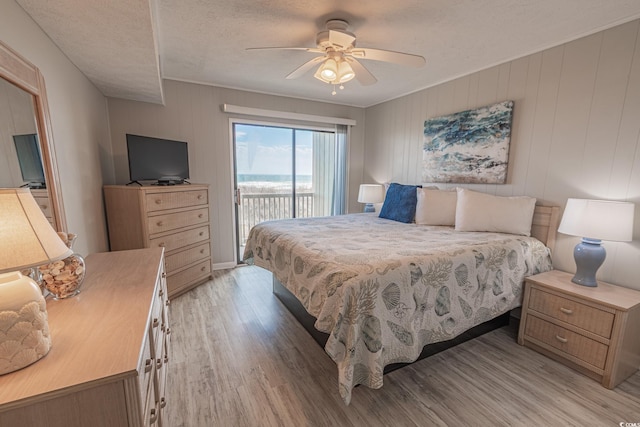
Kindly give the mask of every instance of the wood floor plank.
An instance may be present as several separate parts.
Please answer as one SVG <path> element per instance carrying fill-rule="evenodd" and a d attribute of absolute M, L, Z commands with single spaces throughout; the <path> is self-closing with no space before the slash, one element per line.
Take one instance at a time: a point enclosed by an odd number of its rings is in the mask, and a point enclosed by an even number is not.
<path fill-rule="evenodd" d="M 640 422 L 640 374 L 636 374 L 613 390 L 608 390 L 583 375 L 516 343 L 516 330 L 513 326 L 502 328 L 386 375 L 382 389 L 372 390 L 362 386 L 355 388 L 350 406 L 345 406 L 338 393 L 336 366 L 271 292 L 271 273 L 257 267 L 240 267 L 235 269 L 214 272 L 212 280 L 172 301 L 170 313 L 172 335 L 164 425 L 175 427 L 246 426 L 457 426 L 463 425 L 522 426 L 553 426 L 618 425 L 622 422 Z"/>

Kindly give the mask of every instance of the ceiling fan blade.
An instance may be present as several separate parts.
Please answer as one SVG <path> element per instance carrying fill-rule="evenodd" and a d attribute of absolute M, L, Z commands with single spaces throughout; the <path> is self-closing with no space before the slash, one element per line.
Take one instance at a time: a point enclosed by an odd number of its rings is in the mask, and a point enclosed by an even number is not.
<path fill-rule="evenodd" d="M 254 48 L 246 48 L 245 50 L 249 51 L 252 50 L 300 50 L 309 52 L 314 53 L 324 53 L 323 49 L 315 48 L 293 47 L 258 47 Z"/>
<path fill-rule="evenodd" d="M 334 45 L 342 48 L 346 48 L 353 45 L 356 39 L 356 37 L 346 33 L 340 31 L 334 30 L 329 30 L 329 42 Z"/>
<path fill-rule="evenodd" d="M 323 56 L 318 56 L 308 61 L 286 76 L 286 79 L 292 79 L 299 78 L 316 65 L 324 61 L 327 58 Z"/>
<path fill-rule="evenodd" d="M 367 48 L 358 48 L 351 50 L 350 54 L 359 59 L 363 59 L 380 61 L 389 62 L 412 67 L 422 67 L 426 62 L 424 57 L 417 55 L 410 54 L 386 50 Z"/>
<path fill-rule="evenodd" d="M 349 64 L 353 70 L 355 74 L 355 78 L 364 86 L 371 85 L 377 82 L 377 79 L 359 62 L 355 58 L 349 57 L 345 57 L 345 59 Z"/>

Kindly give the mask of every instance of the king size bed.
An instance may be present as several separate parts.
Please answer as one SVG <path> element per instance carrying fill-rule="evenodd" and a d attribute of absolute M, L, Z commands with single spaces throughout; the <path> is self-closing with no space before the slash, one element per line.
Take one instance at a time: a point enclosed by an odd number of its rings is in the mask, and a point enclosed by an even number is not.
<path fill-rule="evenodd" d="M 274 273 L 274 291 L 287 306 L 303 306 L 318 333 L 309 330 L 319 342 L 325 342 L 325 350 L 338 367 L 339 392 L 346 404 L 350 403 L 352 388 L 359 384 L 374 388 L 382 387 L 385 367 L 416 361 L 430 344 L 447 342 L 506 315 L 522 301 L 523 277 L 552 269 L 550 251 L 554 243 L 558 217 L 558 207 L 532 206 L 527 233 L 511 234 L 502 232 L 462 231 L 456 226 L 405 223 L 379 217 L 374 214 L 354 214 L 331 217 L 269 221 L 257 225 L 250 231 L 243 259 Z"/>

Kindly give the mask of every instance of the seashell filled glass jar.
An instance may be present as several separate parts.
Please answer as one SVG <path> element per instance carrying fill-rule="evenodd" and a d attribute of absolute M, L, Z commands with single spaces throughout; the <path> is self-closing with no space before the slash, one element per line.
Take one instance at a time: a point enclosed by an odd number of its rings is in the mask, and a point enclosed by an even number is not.
<path fill-rule="evenodd" d="M 40 266 L 39 269 L 41 276 L 41 285 L 54 296 L 52 297 L 57 300 L 71 297 L 76 295 L 80 292 L 80 288 L 85 276 L 85 263 L 83 257 L 75 253 L 70 256 L 62 260 Z M 58 234 L 65 244 L 71 249 L 77 237 L 76 234 L 70 233 L 58 232 Z"/>

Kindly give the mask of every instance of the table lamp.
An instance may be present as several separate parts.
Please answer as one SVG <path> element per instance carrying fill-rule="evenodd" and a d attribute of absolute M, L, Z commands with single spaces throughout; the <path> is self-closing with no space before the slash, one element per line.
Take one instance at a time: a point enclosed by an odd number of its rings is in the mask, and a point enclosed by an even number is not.
<path fill-rule="evenodd" d="M 19 189 L 0 189 L 0 375 L 15 371 L 35 362 L 47 354 L 51 346 L 45 300 L 39 287 L 33 279 L 25 275 L 21 271 L 43 264 L 65 258 L 71 255 L 72 251 L 63 243 L 42 212 L 27 188 Z"/>
<path fill-rule="evenodd" d="M 571 282 L 578 284 L 593 287 L 597 287 L 596 272 L 605 260 L 606 252 L 601 244 L 602 240 L 627 242 L 632 240 L 633 232 L 634 204 L 629 202 L 581 199 L 568 198 L 558 232 L 583 238 L 574 250 L 574 257 L 577 269 L 576 273 Z"/>
<path fill-rule="evenodd" d="M 374 203 L 380 203 L 384 201 L 385 194 L 384 193 L 384 187 L 379 184 L 362 184 L 359 188 L 359 192 L 357 201 L 360 203 L 365 203 L 364 212 L 366 213 L 371 212 L 375 212 Z"/>

